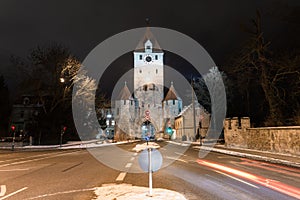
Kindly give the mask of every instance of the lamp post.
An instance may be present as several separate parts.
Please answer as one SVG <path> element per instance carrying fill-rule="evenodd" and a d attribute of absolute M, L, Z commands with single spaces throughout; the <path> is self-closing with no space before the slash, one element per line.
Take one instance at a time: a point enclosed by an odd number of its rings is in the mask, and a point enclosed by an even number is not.
<path fill-rule="evenodd" d="M 67 87 L 66 83 L 64 82 L 66 82 L 65 78 L 61 77 L 59 80 L 61 81 L 59 82 L 65 85 L 63 93 L 63 102 L 65 99 L 65 95 Z"/>

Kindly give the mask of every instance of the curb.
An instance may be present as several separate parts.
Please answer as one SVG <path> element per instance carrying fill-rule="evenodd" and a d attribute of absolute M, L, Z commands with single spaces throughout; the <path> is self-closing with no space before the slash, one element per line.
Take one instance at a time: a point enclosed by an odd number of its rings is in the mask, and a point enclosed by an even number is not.
<path fill-rule="evenodd" d="M 269 157 L 263 156 L 258 155 L 249 153 L 242 153 L 237 151 L 233 151 L 229 149 L 228 150 L 222 149 L 215 147 L 202 146 L 198 147 L 195 147 L 200 150 L 211 151 L 224 154 L 240 157 L 247 158 L 255 160 L 268 162 L 270 163 L 279 164 L 292 167 L 300 168 L 300 163 L 286 160 Z M 188 144 L 186 143 L 187 142 L 183 143 L 172 141 L 169 142 L 178 145 Z M 194 143 L 190 142 L 189 145 L 193 144 Z M 246 150 L 248 149 L 243 149 Z"/>

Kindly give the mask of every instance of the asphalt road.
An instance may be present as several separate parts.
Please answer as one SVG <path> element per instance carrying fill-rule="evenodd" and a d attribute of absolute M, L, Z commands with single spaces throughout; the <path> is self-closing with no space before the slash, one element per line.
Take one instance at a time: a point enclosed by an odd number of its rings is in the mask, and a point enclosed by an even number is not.
<path fill-rule="evenodd" d="M 111 145 L 87 150 L 83 149 L 22 152 L 0 151 L 0 200 L 7 199 L 45 199 L 49 200 L 60 199 L 90 199 L 94 198 L 93 189 L 104 184 L 110 184 L 127 183 L 138 186 L 148 186 L 148 174 L 141 171 L 138 162 L 139 153 L 132 151 L 136 143 L 119 145 L 119 149 Z M 163 165 L 161 169 L 153 174 L 153 187 L 170 189 L 183 193 L 189 200 L 208 199 L 258 199 L 269 200 L 300 199 L 300 169 L 267 163 L 211 152 L 203 158 L 199 158 L 199 150 L 193 147 L 186 147 L 173 144 L 159 143 L 161 146 L 160 151 L 163 156 Z"/>

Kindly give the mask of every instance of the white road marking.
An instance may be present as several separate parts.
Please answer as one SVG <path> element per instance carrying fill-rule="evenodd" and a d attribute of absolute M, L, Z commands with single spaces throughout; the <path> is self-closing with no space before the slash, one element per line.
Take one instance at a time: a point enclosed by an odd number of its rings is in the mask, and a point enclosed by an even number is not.
<path fill-rule="evenodd" d="M 38 158 L 27 160 L 15 162 L 6 164 L 0 165 L 0 167 L 4 167 L 13 165 L 22 164 L 34 161 L 44 160 L 44 159 L 56 157 L 61 156 L 68 154 L 77 153 L 77 151 L 73 151 L 71 152 L 63 153 L 59 153 L 52 155 L 40 158 Z"/>
<path fill-rule="evenodd" d="M 182 153 L 175 152 L 175 154 L 183 156 L 187 156 Z"/>
<path fill-rule="evenodd" d="M 136 157 L 131 157 L 130 161 L 133 161 L 135 158 Z"/>
<path fill-rule="evenodd" d="M 182 161 L 180 162 L 188 163 L 188 162 L 182 159 L 175 157 L 166 156 L 165 158 L 177 161 Z"/>
<path fill-rule="evenodd" d="M 22 169 L 8 169 L 0 170 L 0 172 L 4 172 L 17 171 L 22 171 L 29 170 L 29 168 L 24 168 Z"/>
<path fill-rule="evenodd" d="M 136 156 L 139 154 L 137 153 L 132 154 L 135 156 Z"/>
<path fill-rule="evenodd" d="M 54 152 L 54 154 L 52 151 L 51 153 L 47 153 L 30 156 L 24 157 L 15 158 L 1 161 L 0 162 L 8 162 L 18 160 L 24 160 L 30 158 L 43 157 L 41 156 L 49 155 L 58 154 Z"/>
<path fill-rule="evenodd" d="M 125 172 L 121 172 L 116 179 L 116 181 L 123 181 L 127 173 Z"/>
<path fill-rule="evenodd" d="M 6 185 L 1 185 L 0 188 L 0 196 L 4 196 L 6 192 Z"/>
<path fill-rule="evenodd" d="M 252 184 L 240 179 L 227 174 L 216 170 L 213 170 L 216 172 L 223 175 L 231 178 L 238 181 L 248 185 L 255 188 L 259 189 L 259 187 L 255 185 Z"/>
<path fill-rule="evenodd" d="M 73 190 L 60 192 L 48 194 L 40 195 L 38 196 L 25 199 L 26 200 L 30 200 L 42 198 L 47 197 L 58 195 L 65 194 L 73 193 L 78 192 L 82 192 L 94 190 L 97 188 L 86 188 L 88 189 L 83 189 Z"/>
<path fill-rule="evenodd" d="M 132 165 L 132 163 L 127 163 L 125 167 L 126 168 L 130 168 Z"/>
<path fill-rule="evenodd" d="M 0 199 L 1 200 L 5 199 L 14 195 L 27 189 L 29 187 L 25 187 L 23 188 L 18 190 L 12 193 L 10 193 L 10 194 L 5 196 L 1 198 Z"/>

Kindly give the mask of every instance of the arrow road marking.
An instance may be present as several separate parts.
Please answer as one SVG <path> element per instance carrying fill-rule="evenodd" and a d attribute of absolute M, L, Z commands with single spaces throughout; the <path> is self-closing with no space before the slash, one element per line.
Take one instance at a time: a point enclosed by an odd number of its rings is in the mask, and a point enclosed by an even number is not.
<path fill-rule="evenodd" d="M 0 196 L 4 196 L 6 192 L 6 185 L 1 185 L 0 188 Z"/>

